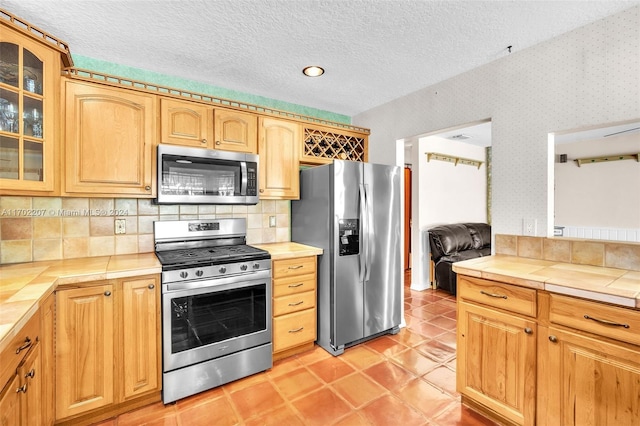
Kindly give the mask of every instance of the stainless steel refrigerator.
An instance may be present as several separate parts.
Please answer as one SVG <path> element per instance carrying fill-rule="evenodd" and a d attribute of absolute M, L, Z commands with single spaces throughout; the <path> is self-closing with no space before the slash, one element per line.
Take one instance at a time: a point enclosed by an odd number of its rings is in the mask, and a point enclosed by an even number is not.
<path fill-rule="evenodd" d="M 291 233 L 292 241 L 319 247 L 325 250 L 318 260 L 317 319 L 317 343 L 331 354 L 340 355 L 345 348 L 379 335 L 398 332 L 401 323 L 402 289 L 401 212 L 401 171 L 399 167 L 376 164 L 336 160 L 332 164 L 300 170 L 300 184 L 301 198 L 291 202 Z"/>

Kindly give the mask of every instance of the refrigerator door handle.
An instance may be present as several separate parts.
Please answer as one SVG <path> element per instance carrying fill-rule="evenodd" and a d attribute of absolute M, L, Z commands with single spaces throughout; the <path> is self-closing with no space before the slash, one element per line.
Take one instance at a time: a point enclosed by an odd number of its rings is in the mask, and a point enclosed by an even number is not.
<path fill-rule="evenodd" d="M 367 254 L 368 246 L 367 242 L 368 226 L 367 220 L 368 220 L 366 204 L 366 190 L 364 185 L 360 183 L 359 188 L 360 205 L 359 212 L 362 227 L 360 239 L 361 243 L 362 251 L 359 255 L 359 282 L 364 282 L 365 281 L 367 266 Z"/>
<path fill-rule="evenodd" d="M 364 185 L 365 195 L 365 204 L 366 226 L 366 233 L 364 237 L 364 242 L 366 246 L 365 255 L 365 260 L 366 270 L 364 280 L 365 282 L 370 280 L 370 273 L 372 268 L 371 261 L 371 254 L 372 250 L 371 245 L 373 238 L 371 234 L 372 230 L 371 225 L 373 222 L 371 215 L 370 197 L 368 191 L 368 185 Z"/>

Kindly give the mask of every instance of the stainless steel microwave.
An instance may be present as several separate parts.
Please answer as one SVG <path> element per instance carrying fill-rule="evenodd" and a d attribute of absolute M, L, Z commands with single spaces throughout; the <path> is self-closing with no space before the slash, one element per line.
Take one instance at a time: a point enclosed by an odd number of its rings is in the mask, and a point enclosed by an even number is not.
<path fill-rule="evenodd" d="M 259 159 L 258 155 L 217 150 L 160 144 L 157 151 L 158 171 L 158 187 L 157 204 L 240 204 L 244 205 L 257 204 L 259 200 L 258 191 L 258 169 Z"/>

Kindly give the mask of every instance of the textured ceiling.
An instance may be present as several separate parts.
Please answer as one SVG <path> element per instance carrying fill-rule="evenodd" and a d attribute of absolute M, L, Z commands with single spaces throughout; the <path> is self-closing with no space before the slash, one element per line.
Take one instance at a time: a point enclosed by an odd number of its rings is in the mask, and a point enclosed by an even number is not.
<path fill-rule="evenodd" d="M 508 55 L 507 45 L 515 52 L 610 15 L 637 5 L 640 1 L 511 1 L 357 0 L 176 0 L 0 0 L 0 7 L 69 43 L 72 54 L 84 56 L 206 83 L 216 86 L 351 116 L 479 66 Z M 326 68 L 326 74 L 319 78 L 304 77 L 300 70 L 311 63 Z"/>

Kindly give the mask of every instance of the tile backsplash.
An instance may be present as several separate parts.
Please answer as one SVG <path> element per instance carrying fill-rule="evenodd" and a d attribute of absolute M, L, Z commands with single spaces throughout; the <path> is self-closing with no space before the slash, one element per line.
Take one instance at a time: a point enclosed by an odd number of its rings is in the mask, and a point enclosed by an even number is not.
<path fill-rule="evenodd" d="M 290 241 L 290 200 L 262 200 L 257 205 L 245 206 L 215 205 L 156 205 L 149 199 L 103 198 L 31 197 L 3 196 L 0 200 L 0 264 L 120 254 L 153 252 L 153 222 L 160 220 L 210 219 L 221 218 L 245 218 L 247 222 L 247 243 L 254 244 Z M 124 219 L 126 233 L 115 235 L 115 219 Z M 275 217 L 275 227 L 269 227 L 271 216 Z"/>
<path fill-rule="evenodd" d="M 634 242 L 607 241 L 599 240 L 573 239 L 561 237 L 553 238 L 497 234 L 495 238 L 495 253 L 500 254 L 558 262 L 624 269 L 636 271 L 640 271 L 640 243 Z"/>

